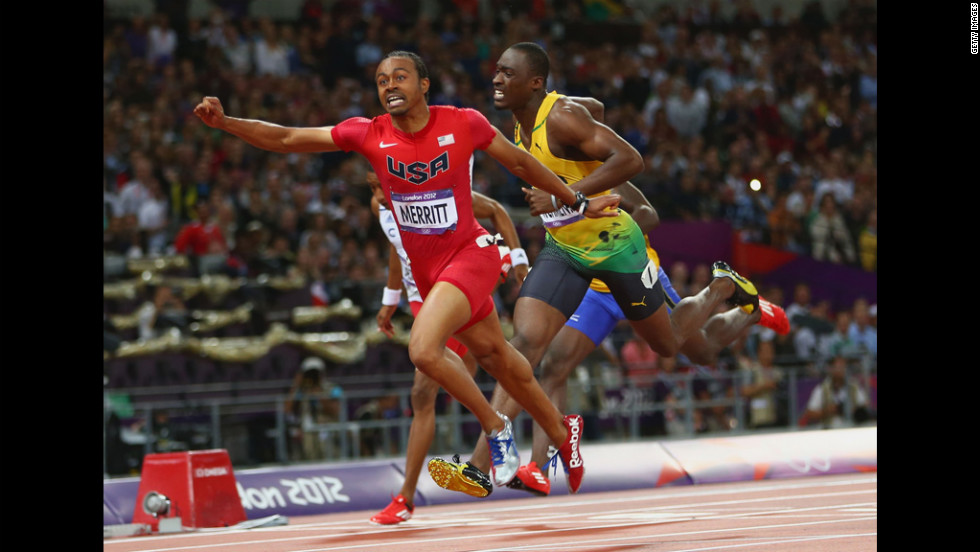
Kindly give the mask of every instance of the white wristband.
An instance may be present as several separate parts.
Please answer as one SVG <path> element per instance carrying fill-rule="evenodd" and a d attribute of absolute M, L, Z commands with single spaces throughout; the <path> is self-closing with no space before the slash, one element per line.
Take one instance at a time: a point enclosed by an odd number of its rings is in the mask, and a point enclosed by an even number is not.
<path fill-rule="evenodd" d="M 510 250 L 511 262 L 513 266 L 522 265 L 528 265 L 529 263 L 527 255 L 523 248 L 515 248 Z"/>
<path fill-rule="evenodd" d="M 383 291 L 382 305 L 387 306 L 391 306 L 398 305 L 401 300 L 401 289 L 392 289 L 385 287 Z"/>

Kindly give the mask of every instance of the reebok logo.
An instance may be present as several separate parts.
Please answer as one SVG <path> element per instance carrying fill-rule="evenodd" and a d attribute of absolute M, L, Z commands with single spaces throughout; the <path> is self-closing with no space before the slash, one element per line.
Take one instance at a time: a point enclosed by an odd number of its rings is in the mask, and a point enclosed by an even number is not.
<path fill-rule="evenodd" d="M 577 468 L 582 466 L 582 461 L 579 452 L 579 445 L 581 434 L 581 426 L 582 420 L 580 416 L 566 417 L 569 433 L 568 442 L 570 457 L 568 463 L 570 468 Z"/>

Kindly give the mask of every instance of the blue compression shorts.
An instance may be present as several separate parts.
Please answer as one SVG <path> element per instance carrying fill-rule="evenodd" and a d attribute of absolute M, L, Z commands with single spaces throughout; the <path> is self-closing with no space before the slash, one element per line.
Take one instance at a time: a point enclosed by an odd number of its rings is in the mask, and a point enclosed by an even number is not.
<path fill-rule="evenodd" d="M 565 324 L 583 333 L 597 346 L 608 336 L 619 321 L 625 319 L 622 311 L 611 293 L 598 292 L 590 288 L 576 310 Z M 667 275 L 663 269 L 659 267 L 658 276 L 663 289 L 668 310 L 672 309 L 681 299 L 673 287 Z"/>

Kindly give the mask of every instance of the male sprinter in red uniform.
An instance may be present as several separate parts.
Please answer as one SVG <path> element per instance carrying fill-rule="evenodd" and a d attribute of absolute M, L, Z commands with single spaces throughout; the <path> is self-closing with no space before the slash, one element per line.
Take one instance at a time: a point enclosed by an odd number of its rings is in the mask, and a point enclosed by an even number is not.
<path fill-rule="evenodd" d="M 558 449 L 573 493 L 578 490 L 585 471 L 579 448 L 580 416 L 564 416 L 549 399 L 533 375 L 530 364 L 505 338 L 490 294 L 499 277 L 500 257 L 495 241 L 474 217 L 471 204 L 472 174 L 475 150 L 483 150 L 521 180 L 554 196 L 587 218 L 617 216 L 619 197 L 611 194 L 591 200 L 565 186 L 560 179 L 526 151 L 512 144 L 476 110 L 426 104 L 430 82 L 425 64 L 416 53 L 397 51 L 389 53 L 377 66 L 376 79 L 378 97 L 388 113 L 371 119 L 356 116 L 333 126 L 302 128 L 225 116 L 219 99 L 206 96 L 194 111 L 205 124 L 228 132 L 256 147 L 282 153 L 354 151 L 364 156 L 376 172 L 396 216 L 405 249 L 412 261 L 412 271 L 424 301 L 414 323 L 409 342 L 409 354 L 414 366 L 437 382 L 475 415 L 487 437 L 495 485 L 504 486 L 512 480 L 521 464 L 510 420 L 495 411 L 465 368 L 459 356 L 445 347 L 450 335 L 468 347 L 478 362 L 538 423 Z"/>
<path fill-rule="evenodd" d="M 403 481 L 400 491 L 384 509 L 370 518 L 371 523 L 382 525 L 395 525 L 411 519 L 414 512 L 414 500 L 419 476 L 436 433 L 436 400 L 439 387 L 436 382 L 416 369 L 411 395 L 412 420 L 409 431 Z M 423 302 L 411 270 L 411 260 L 403 248 L 395 215 L 388 206 L 387 199 L 376 174 L 370 171 L 366 178 L 372 190 L 371 207 L 390 243 L 388 277 L 383 293 L 382 306 L 376 316 L 378 329 L 390 337 L 395 336 L 391 319 L 402 298 L 403 287 L 412 313 L 416 316 Z M 473 190 L 473 212 L 477 219 L 489 219 L 494 230 L 498 231 L 504 242 L 499 247 L 501 258 L 501 281 L 506 278 L 512 266 L 518 284 L 522 283 L 529 270 L 527 255 L 521 247 L 518 232 L 505 208 L 497 201 Z M 493 489 L 491 480 L 485 473 L 463 464 L 459 469 L 468 477 L 443 482 L 451 489 L 482 497 L 490 495 Z M 461 357 L 471 377 L 475 375 L 477 368 L 476 361 L 464 345 L 450 337 L 446 346 Z"/>

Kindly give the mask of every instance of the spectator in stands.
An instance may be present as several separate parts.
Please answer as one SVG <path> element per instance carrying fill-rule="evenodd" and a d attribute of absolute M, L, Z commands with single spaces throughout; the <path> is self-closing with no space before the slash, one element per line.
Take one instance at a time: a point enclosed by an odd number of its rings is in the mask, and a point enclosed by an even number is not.
<path fill-rule="evenodd" d="M 651 387 L 658 372 L 657 368 L 659 355 L 651 348 L 649 344 L 634 331 L 627 342 L 623 345 L 620 351 L 620 361 L 630 385 L 638 388 Z"/>
<path fill-rule="evenodd" d="M 251 42 L 242 36 L 241 32 L 236 22 L 231 21 L 223 26 L 224 42 L 221 46 L 221 51 L 223 55 L 223 60 L 227 67 L 234 73 L 240 75 L 245 75 L 251 73 L 254 65 L 253 58 L 253 47 Z"/>
<path fill-rule="evenodd" d="M 703 262 L 701 263 L 697 263 L 692 270 L 688 290 L 692 295 L 696 295 L 699 293 L 709 285 L 712 279 L 711 269 L 708 264 Z"/>
<path fill-rule="evenodd" d="M 152 431 L 153 447 L 154 453 L 167 453 L 171 452 L 184 451 L 188 449 L 187 443 L 179 440 L 181 436 L 177 434 L 177 429 L 172 422 L 169 411 L 165 409 L 156 409 L 153 413 Z"/>
<path fill-rule="evenodd" d="M 398 395 L 389 388 L 384 395 L 372 399 L 359 407 L 354 414 L 354 419 L 360 422 L 366 422 L 386 420 L 403 416 L 400 408 Z M 376 427 L 363 427 L 359 430 L 361 457 L 367 457 L 393 455 L 398 454 L 398 450 L 393 448 L 388 450 L 384 448 L 385 441 L 383 436 L 385 429 Z"/>
<path fill-rule="evenodd" d="M 177 253 L 197 257 L 207 255 L 228 253 L 228 246 L 225 238 L 220 229 L 212 220 L 210 203 L 208 199 L 200 198 L 196 205 L 196 219 L 182 226 L 175 238 L 175 248 Z"/>
<path fill-rule="evenodd" d="M 300 248 L 297 254 L 297 269 L 310 281 L 322 281 L 331 278 L 336 272 L 335 267 L 337 263 L 330 249 L 325 245 L 323 235 L 319 233 L 311 233 L 305 243 Z"/>
<path fill-rule="evenodd" d="M 739 355 L 738 362 L 742 381 L 741 394 L 747 400 L 747 426 L 752 429 L 769 428 L 779 425 L 779 404 L 777 394 L 783 378 L 782 370 L 774 364 L 775 354 L 775 348 L 772 340 L 761 339 L 758 343 L 755 358 L 745 354 Z"/>
<path fill-rule="evenodd" d="M 148 184 L 153 177 L 154 164 L 151 159 L 141 152 L 134 152 L 131 156 L 131 164 L 133 168 L 133 173 L 120 190 L 118 199 L 120 210 L 119 215 L 137 215 L 143 203 L 151 197 Z"/>
<path fill-rule="evenodd" d="M 262 253 L 262 263 L 268 270 L 270 275 L 285 276 L 293 276 L 297 274 L 295 248 L 291 246 L 288 236 L 284 233 L 280 231 L 273 231 L 270 237 L 268 246 Z"/>
<path fill-rule="evenodd" d="M 125 30 L 123 34 L 125 45 L 128 51 L 130 58 L 146 59 L 148 50 L 148 24 L 144 15 L 139 14 L 135 14 L 130 21 L 129 25 Z"/>
<path fill-rule="evenodd" d="M 282 211 L 289 207 L 292 203 L 291 195 L 286 189 L 286 178 L 283 174 L 276 170 L 271 170 L 266 173 L 265 184 L 265 189 L 261 196 L 261 220 L 264 225 L 268 227 L 272 227 L 276 225 L 281 217 Z"/>
<path fill-rule="evenodd" d="M 816 303 L 807 313 L 796 316 L 793 323 L 793 341 L 795 354 L 799 359 L 807 361 L 815 361 L 819 359 L 820 343 L 832 333 L 834 328 L 830 318 L 830 303 L 824 299 Z"/>
<path fill-rule="evenodd" d="M 676 128 L 668 121 L 665 108 L 661 107 L 654 112 L 652 125 L 649 128 L 648 135 L 650 151 L 659 151 L 663 144 L 675 142 L 678 138 L 678 134 Z"/>
<path fill-rule="evenodd" d="M 146 340 L 157 338 L 170 329 L 185 330 L 187 326 L 188 309 L 171 285 L 164 283 L 159 284 L 151 284 L 146 287 L 146 292 L 149 299 L 140 307 L 138 314 L 139 339 Z"/>
<path fill-rule="evenodd" d="M 176 163 L 168 163 L 163 166 L 161 185 L 168 200 L 168 219 L 172 236 L 183 225 L 193 220 L 195 215 L 195 206 L 198 200 L 197 189 L 193 184 L 191 179 L 182 177 L 179 167 Z M 187 147 L 179 148 L 175 150 L 186 152 Z"/>
<path fill-rule="evenodd" d="M 212 195 L 211 208 L 214 213 L 213 221 L 215 225 L 220 231 L 225 238 L 227 247 L 231 250 L 235 248 L 236 244 L 236 238 L 239 233 L 239 228 L 247 227 L 247 224 L 239 226 L 238 213 L 236 208 L 234 202 L 227 198 L 222 200 Z"/>
<path fill-rule="evenodd" d="M 290 206 L 281 211 L 279 217 L 272 229 L 277 234 L 285 238 L 288 248 L 295 254 L 299 249 L 301 240 L 302 230 L 300 226 L 300 214 L 302 211 Z"/>
<path fill-rule="evenodd" d="M 289 56 L 288 47 L 281 37 L 281 31 L 271 19 L 266 17 L 261 19 L 259 26 L 260 30 L 260 37 L 255 41 L 254 46 L 255 74 L 259 76 L 266 76 L 285 77 L 289 75 Z"/>
<path fill-rule="evenodd" d="M 828 360 L 839 354 L 849 357 L 856 356 L 859 352 L 857 345 L 849 335 L 851 324 L 853 320 L 853 314 L 851 309 L 841 309 L 835 314 L 833 330 L 829 333 L 822 337 L 818 346 L 821 357 Z"/>
<path fill-rule="evenodd" d="M 104 253 L 133 257 L 135 252 L 134 247 L 140 252 L 142 251 L 140 244 L 141 244 L 135 215 L 123 215 L 119 216 L 113 216 L 109 219 L 108 224 L 104 231 Z"/>
<path fill-rule="evenodd" d="M 861 424 L 870 418 L 869 402 L 867 392 L 848 374 L 848 360 L 844 355 L 836 354 L 826 367 L 827 375 L 813 390 L 807 402 L 805 411 L 800 420 L 800 425 L 820 424 L 822 428 L 827 429 L 846 427 L 852 423 Z"/>
<path fill-rule="evenodd" d="M 224 269 L 224 272 L 231 278 L 255 278 L 262 274 L 269 273 L 262 259 L 264 250 L 264 242 L 266 230 L 260 221 L 253 221 L 244 227 L 236 230 L 234 247 L 228 253 Z"/>
<path fill-rule="evenodd" d="M 147 184 L 149 196 L 141 205 L 137 214 L 137 226 L 139 231 L 144 234 L 144 241 L 146 248 L 144 253 L 149 256 L 158 256 L 164 253 L 169 241 L 168 229 L 169 225 L 168 214 L 169 206 L 159 181 L 156 177 L 151 177 Z"/>
<path fill-rule="evenodd" d="M 695 432 L 700 433 L 727 431 L 731 431 L 734 418 L 731 409 L 720 402 L 732 398 L 733 390 L 731 383 L 722 371 L 721 366 L 707 366 L 691 364 L 686 369 L 693 374 L 692 387 L 693 398 L 697 402 L 717 404 L 703 405 L 695 409 Z"/>
<path fill-rule="evenodd" d="M 661 357 L 660 362 L 661 371 L 653 390 L 653 398 L 658 404 L 662 404 L 666 407 L 662 414 L 654 412 L 651 434 L 661 434 L 674 436 L 688 434 L 686 423 L 688 411 L 681 406 L 684 402 L 685 384 L 684 380 L 677 378 L 680 374 L 677 366 L 678 357 Z"/>
<path fill-rule="evenodd" d="M 337 454 L 337 449 L 328 450 L 328 446 L 335 447 L 337 442 L 336 438 L 339 434 L 336 429 L 332 433 L 318 425 L 339 421 L 343 389 L 326 379 L 326 366 L 323 360 L 315 356 L 310 356 L 303 361 L 300 369 L 296 374 L 285 404 L 286 413 L 289 419 L 292 442 L 296 446 L 296 459 L 307 460 L 322 460 Z"/>
<path fill-rule="evenodd" d="M 809 230 L 811 241 L 812 255 L 815 259 L 840 264 L 856 264 L 857 258 L 853 238 L 848 230 L 843 218 L 840 214 L 837 201 L 832 193 L 826 193 L 820 198 L 819 209 L 813 216 L 809 226 Z"/>
<path fill-rule="evenodd" d="M 858 246 L 861 265 L 866 271 L 877 272 L 877 212 L 875 207 L 868 213 L 866 222 L 858 237 Z"/>
<path fill-rule="evenodd" d="M 110 220 L 114 217 L 118 217 L 121 212 L 120 201 L 114 185 L 109 182 L 105 175 L 103 177 L 103 203 L 104 225 L 104 231 L 108 230 Z"/>
<path fill-rule="evenodd" d="M 786 314 L 793 326 L 798 324 L 796 317 L 799 315 L 809 314 L 812 304 L 812 294 L 810 284 L 804 281 L 800 281 L 795 284 L 792 296 L 792 301 L 785 309 Z"/>
<path fill-rule="evenodd" d="M 815 204 L 820 205 L 824 195 L 832 194 L 836 200 L 837 207 L 843 205 L 853 198 L 855 185 L 854 180 L 843 175 L 843 162 L 840 149 L 836 149 L 831 156 L 821 164 L 822 173 L 816 182 L 814 200 Z"/>
<path fill-rule="evenodd" d="M 767 218 L 769 233 L 769 244 L 773 247 L 799 253 L 803 252 L 802 245 L 796 240 L 802 229 L 801 221 L 788 209 L 787 204 L 788 193 L 779 190 L 776 194 L 774 207 L 767 213 Z"/>
<path fill-rule="evenodd" d="M 669 277 L 671 282 L 678 295 L 682 298 L 695 294 L 690 291 L 690 272 L 686 263 L 680 261 L 676 261 L 670 266 Z"/>
<path fill-rule="evenodd" d="M 152 68 L 159 69 L 168 64 L 174 62 L 178 44 L 178 38 L 176 30 L 171 27 L 169 16 L 163 12 L 156 12 L 147 34 L 147 60 Z"/>
<path fill-rule="evenodd" d="M 876 327 L 872 325 L 871 307 L 868 300 L 864 298 L 858 298 L 853 305 L 853 318 L 848 330 L 848 336 L 857 348 L 859 352 L 869 354 L 876 359 L 877 353 L 877 332 Z"/>
<path fill-rule="evenodd" d="M 690 84 L 682 81 L 679 93 L 676 97 L 669 98 L 666 104 L 666 119 L 674 127 L 681 138 L 691 139 L 699 135 L 706 128 L 709 105 L 707 94 L 702 89 L 694 90 Z"/>

